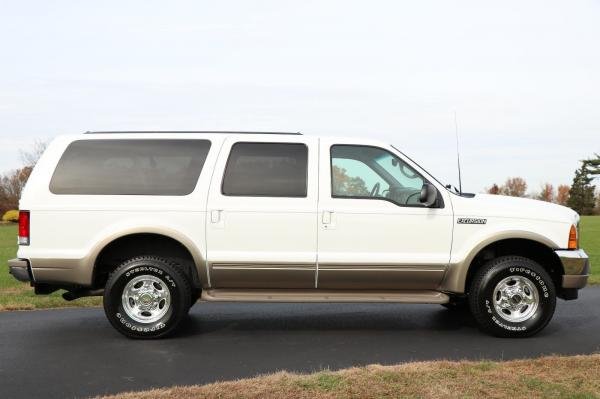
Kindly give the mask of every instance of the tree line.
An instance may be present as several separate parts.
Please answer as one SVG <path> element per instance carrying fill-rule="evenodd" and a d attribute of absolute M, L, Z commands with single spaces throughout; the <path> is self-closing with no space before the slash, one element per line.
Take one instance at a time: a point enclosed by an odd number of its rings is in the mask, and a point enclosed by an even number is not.
<path fill-rule="evenodd" d="M 35 165 L 47 147 L 47 143 L 42 141 L 35 141 L 30 151 L 21 150 L 20 155 L 22 162 L 22 166 L 16 169 L 10 171 L 0 176 L 0 215 L 3 221 L 17 221 L 14 219 L 18 218 L 18 213 L 10 212 L 18 209 L 18 205 L 21 193 Z"/>
<path fill-rule="evenodd" d="M 559 204 L 570 207 L 580 214 L 585 215 L 600 214 L 600 193 L 596 194 L 596 187 L 593 183 L 594 179 L 600 177 L 600 155 L 595 154 L 595 157 L 581 161 L 581 166 L 575 171 L 573 181 L 571 185 L 560 185 L 555 189 L 553 185 L 549 183 L 544 183 L 538 192 L 530 193 L 527 190 L 528 186 L 524 178 L 518 177 L 514 177 L 508 178 L 504 184 L 500 185 L 494 183 L 491 187 L 486 188 L 486 192 L 490 194 L 505 195 L 519 197 L 526 197 Z"/>

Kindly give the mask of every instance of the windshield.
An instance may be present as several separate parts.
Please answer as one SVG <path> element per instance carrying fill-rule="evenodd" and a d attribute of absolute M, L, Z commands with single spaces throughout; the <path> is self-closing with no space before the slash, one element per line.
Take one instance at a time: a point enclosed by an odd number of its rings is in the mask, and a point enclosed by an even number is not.
<path fill-rule="evenodd" d="M 406 188 L 422 189 L 421 188 L 423 184 L 423 180 L 416 171 L 398 158 L 387 152 L 374 159 L 375 162 L 391 175 L 396 185 Z"/>
<path fill-rule="evenodd" d="M 393 148 L 401 154 L 406 158 L 416 165 L 429 175 L 433 180 L 435 180 L 438 184 L 447 189 L 447 191 L 451 193 L 456 195 L 460 195 L 460 194 L 457 189 L 453 185 L 449 184 L 445 184 L 441 182 L 419 164 L 403 152 L 393 145 L 390 146 Z M 450 187 L 454 187 L 454 190 L 450 189 Z"/>

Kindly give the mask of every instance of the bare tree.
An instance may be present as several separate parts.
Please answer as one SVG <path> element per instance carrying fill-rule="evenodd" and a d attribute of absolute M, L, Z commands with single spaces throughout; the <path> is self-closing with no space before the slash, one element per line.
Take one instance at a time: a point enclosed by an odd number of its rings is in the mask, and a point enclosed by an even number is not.
<path fill-rule="evenodd" d="M 519 177 L 508 178 L 507 180 L 500 190 L 500 194 L 517 197 L 524 197 L 526 193 L 527 187 L 527 183 L 523 178 Z"/>
<path fill-rule="evenodd" d="M 27 167 L 33 167 L 37 162 L 47 147 L 48 143 L 42 140 L 36 139 L 33 144 L 32 148 L 28 151 L 20 149 L 20 156 L 24 166 Z"/>
<path fill-rule="evenodd" d="M 541 193 L 537 196 L 537 199 L 548 202 L 554 202 L 555 197 L 554 193 L 554 189 L 553 185 L 549 183 L 542 184 Z"/>
<path fill-rule="evenodd" d="M 491 187 L 486 189 L 486 192 L 489 194 L 497 195 L 500 194 L 501 189 L 495 182 Z"/>
<path fill-rule="evenodd" d="M 20 169 L 14 170 L 11 172 L 0 177 L 0 211 L 3 215 L 7 211 L 13 209 L 18 209 L 18 203 L 23 189 L 32 171 L 32 167 L 27 166 Z"/>
<path fill-rule="evenodd" d="M 569 198 L 570 185 L 559 185 L 557 189 L 557 193 L 555 201 L 556 203 L 561 205 L 566 206 Z"/>
<path fill-rule="evenodd" d="M 47 141 L 35 140 L 30 151 L 20 150 L 21 159 L 24 165 L 23 167 L 6 173 L 0 177 L 0 214 L 4 214 L 7 210 L 18 209 L 18 205 L 22 191 L 35 165 L 47 147 Z"/>

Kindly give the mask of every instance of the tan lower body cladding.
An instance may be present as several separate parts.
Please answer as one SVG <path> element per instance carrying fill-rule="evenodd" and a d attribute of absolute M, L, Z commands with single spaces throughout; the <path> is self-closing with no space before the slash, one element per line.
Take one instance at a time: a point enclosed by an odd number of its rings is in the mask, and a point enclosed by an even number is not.
<path fill-rule="evenodd" d="M 236 263 L 214 263 L 209 266 L 211 286 L 221 288 L 273 288 L 310 289 L 315 287 L 315 282 L 316 264 L 258 264 Z"/>
<path fill-rule="evenodd" d="M 437 289 L 444 276 L 445 266 L 426 266 L 382 265 L 375 264 L 369 265 L 353 265 L 319 264 L 318 271 L 318 289 L 360 289 L 389 290 L 422 290 Z"/>
<path fill-rule="evenodd" d="M 210 267 L 211 288 L 258 288 L 281 289 L 349 289 L 394 290 L 432 290 L 438 288 L 444 276 L 445 266 L 424 266 L 386 265 L 372 264 L 374 265 L 319 264 L 318 268 L 313 264 L 256 264 L 234 263 L 212 263 Z"/>

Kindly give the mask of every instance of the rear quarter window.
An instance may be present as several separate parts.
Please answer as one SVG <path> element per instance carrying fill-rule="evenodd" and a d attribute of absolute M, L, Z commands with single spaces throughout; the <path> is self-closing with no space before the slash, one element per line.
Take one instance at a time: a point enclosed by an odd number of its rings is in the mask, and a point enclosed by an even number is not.
<path fill-rule="evenodd" d="M 66 195 L 152 195 L 177 196 L 188 195 L 194 190 L 210 148 L 210 142 L 206 140 L 177 140 L 105 139 L 100 140 L 82 140 L 71 143 L 64 152 L 55 170 L 50 183 L 50 191 L 55 194 Z"/>

